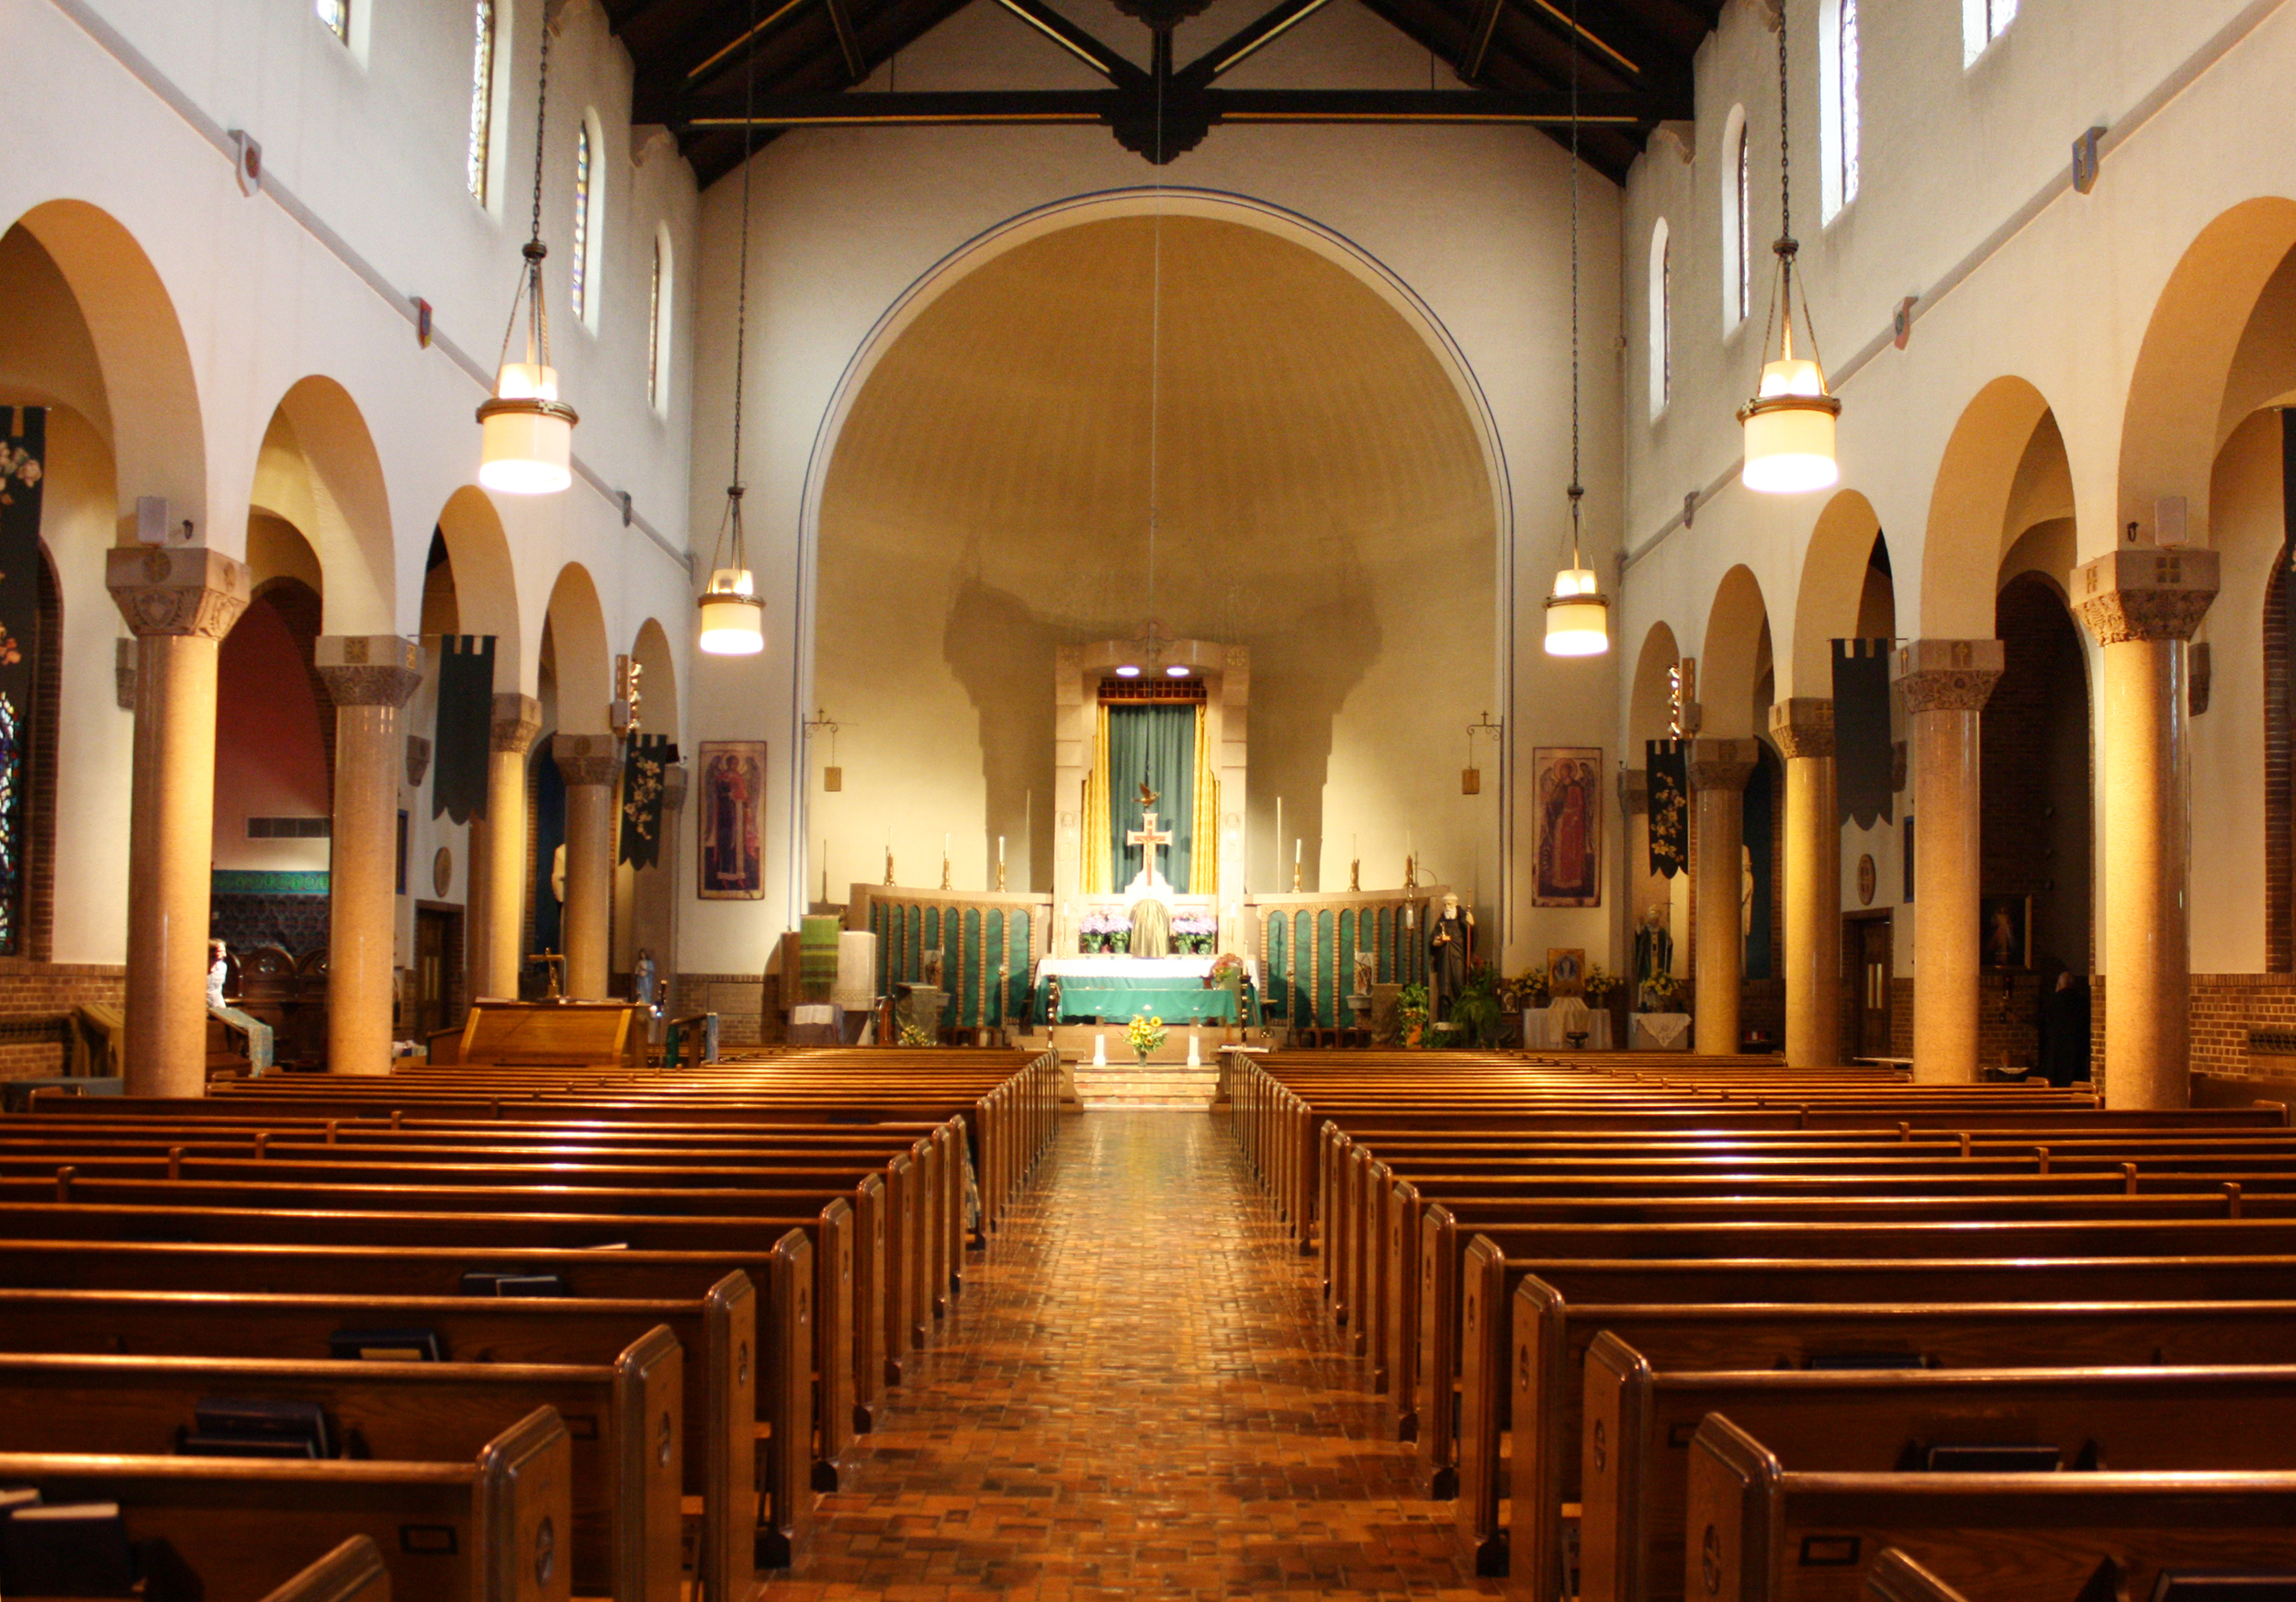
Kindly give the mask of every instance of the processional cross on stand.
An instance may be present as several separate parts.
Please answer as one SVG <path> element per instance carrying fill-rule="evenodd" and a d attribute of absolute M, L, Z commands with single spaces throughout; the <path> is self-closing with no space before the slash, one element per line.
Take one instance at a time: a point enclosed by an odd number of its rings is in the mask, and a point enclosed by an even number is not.
<path fill-rule="evenodd" d="M 1127 831 L 1126 843 L 1142 847 L 1143 867 L 1136 884 L 1145 888 L 1154 888 L 1164 882 L 1157 867 L 1156 852 L 1173 844 L 1174 835 L 1170 829 L 1158 829 L 1158 814 L 1153 809 L 1160 796 L 1143 778 L 1138 796 L 1142 809 L 1142 828 Z"/>

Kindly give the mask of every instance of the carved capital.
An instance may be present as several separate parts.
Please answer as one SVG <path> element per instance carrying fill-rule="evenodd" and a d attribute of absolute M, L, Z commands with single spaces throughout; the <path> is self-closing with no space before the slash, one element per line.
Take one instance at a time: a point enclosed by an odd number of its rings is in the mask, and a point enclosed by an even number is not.
<path fill-rule="evenodd" d="M 1694 791 L 1712 790 L 1742 791 L 1759 760 L 1759 743 L 1752 739 L 1699 739 L 1688 742 L 1687 767 L 1691 786 Z"/>
<path fill-rule="evenodd" d="M 1620 803 L 1624 816 L 1639 816 L 1647 813 L 1649 806 L 1649 778 L 1647 770 L 1620 767 L 1617 778 Z"/>
<path fill-rule="evenodd" d="M 1770 733 L 1782 754 L 1787 759 L 1830 759 L 1837 755 L 1833 702 L 1828 698 L 1795 698 L 1772 705 L 1770 711 Z"/>
<path fill-rule="evenodd" d="M 2189 641 L 2220 590 L 2220 557 L 2212 548 L 2121 547 L 2077 570 L 2072 581 L 2074 610 L 2099 646 L 2162 640 Z"/>
<path fill-rule="evenodd" d="M 622 762 L 619 739 L 610 735 L 579 735 L 558 734 L 553 737 L 552 756 L 568 785 L 606 785 L 613 784 L 620 770 Z"/>
<path fill-rule="evenodd" d="M 137 637 L 171 636 L 221 639 L 243 612 L 251 598 L 251 576 L 245 564 L 205 547 L 114 547 L 107 552 L 106 583 L 129 628 Z"/>
<path fill-rule="evenodd" d="M 490 746 L 491 751 L 522 755 L 529 750 L 540 728 L 540 706 L 535 698 L 513 693 L 495 694 L 492 698 Z"/>
<path fill-rule="evenodd" d="M 315 666 L 337 707 L 366 705 L 394 707 L 403 706 L 422 682 L 420 647 L 416 642 L 394 636 L 321 636 L 315 643 Z"/>
<path fill-rule="evenodd" d="M 1919 639 L 1897 648 L 1892 665 L 1893 686 L 1902 697 L 1908 716 L 1932 711 L 1978 711 L 1984 706 L 2002 672 L 2005 660 L 2004 645 L 1998 639 Z"/>

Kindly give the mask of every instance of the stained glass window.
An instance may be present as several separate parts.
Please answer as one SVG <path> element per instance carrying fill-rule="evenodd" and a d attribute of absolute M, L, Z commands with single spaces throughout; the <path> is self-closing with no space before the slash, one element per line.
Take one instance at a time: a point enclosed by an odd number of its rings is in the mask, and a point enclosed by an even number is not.
<path fill-rule="evenodd" d="M 588 120 L 577 124 L 574 194 L 573 241 L 570 265 L 569 302 L 575 317 L 586 319 L 592 152 Z"/>
<path fill-rule="evenodd" d="M 2019 0 L 1964 0 L 1964 65 L 1974 63 L 1990 43 L 2006 30 L 2018 13 Z"/>
<path fill-rule="evenodd" d="M 1736 309 L 1739 320 L 1742 321 L 1750 314 L 1752 249 L 1750 232 L 1750 173 L 1748 132 L 1742 122 L 1738 131 L 1735 154 L 1735 211 L 1734 223 L 1738 272 Z"/>
<path fill-rule="evenodd" d="M 467 165 L 467 180 L 470 194 L 483 204 L 487 200 L 491 119 L 491 96 L 496 34 L 495 0 L 475 0 L 475 37 Z"/>
<path fill-rule="evenodd" d="M 661 363 L 664 252 L 659 235 L 655 240 L 649 285 L 648 339 L 647 371 L 647 403 L 658 410 L 661 408 Z"/>
<path fill-rule="evenodd" d="M 22 880 L 24 765 L 19 716 L 11 696 L 0 694 L 0 952 L 14 953 L 19 951 L 19 891 Z"/>
<path fill-rule="evenodd" d="M 342 41 L 348 44 L 349 0 L 314 0 L 316 14 L 321 23 Z"/>
<path fill-rule="evenodd" d="M 1839 163 L 1840 204 L 1845 207 L 1857 197 L 1860 175 L 1860 52 L 1858 0 L 1840 0 L 1837 30 Z"/>

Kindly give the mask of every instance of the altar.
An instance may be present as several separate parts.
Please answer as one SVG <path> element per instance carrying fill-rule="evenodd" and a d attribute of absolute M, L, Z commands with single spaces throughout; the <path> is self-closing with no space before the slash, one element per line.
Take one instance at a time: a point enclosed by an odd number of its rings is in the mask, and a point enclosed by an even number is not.
<path fill-rule="evenodd" d="M 1236 997 L 1226 986 L 1206 986 L 1215 957 L 1178 956 L 1154 958 L 1101 955 L 1049 957 L 1038 965 L 1035 1016 L 1047 1021 L 1125 1021 L 1141 1015 L 1158 1017 L 1167 1025 L 1203 1021 L 1232 1026 L 1241 1021 L 1260 1022 L 1256 994 L 1247 987 L 1240 1021 Z"/>

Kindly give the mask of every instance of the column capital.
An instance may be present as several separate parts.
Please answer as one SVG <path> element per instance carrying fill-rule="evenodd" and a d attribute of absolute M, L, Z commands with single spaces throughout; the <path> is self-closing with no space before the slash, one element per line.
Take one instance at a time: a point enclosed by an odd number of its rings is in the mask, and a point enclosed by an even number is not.
<path fill-rule="evenodd" d="M 251 574 L 245 564 L 208 547 L 126 547 L 110 548 L 106 555 L 106 584 L 131 631 L 136 637 L 170 636 L 219 639 L 229 632 L 251 599 Z"/>
<path fill-rule="evenodd" d="M 372 705 L 397 708 L 404 705 L 422 682 L 420 645 L 399 636 L 321 636 L 315 642 L 314 665 L 336 706 Z"/>
<path fill-rule="evenodd" d="M 1617 778 L 1620 803 L 1624 816 L 1643 816 L 1649 810 L 1649 778 L 1648 770 L 1621 766 Z"/>
<path fill-rule="evenodd" d="M 1891 670 L 1892 685 L 1903 697 L 1908 714 L 1933 711 L 1975 711 L 1983 708 L 2005 667 L 2005 647 L 1998 638 L 1961 639 L 1933 638 L 1908 641 L 1895 651 Z"/>
<path fill-rule="evenodd" d="M 2189 641 L 2220 588 L 2220 553 L 2204 547 L 2124 547 L 2076 569 L 2072 584 L 2075 612 L 2099 646 L 2161 640 Z"/>
<path fill-rule="evenodd" d="M 554 736 L 551 754 L 568 785 L 611 785 L 621 770 L 622 761 L 619 740 L 614 736 L 602 734 L 585 735 L 559 733 Z"/>
<path fill-rule="evenodd" d="M 541 709 L 535 698 L 513 693 L 495 694 L 492 698 L 489 747 L 492 751 L 522 755 L 529 750 L 540 728 Z"/>
<path fill-rule="evenodd" d="M 1743 790 L 1759 761 L 1759 742 L 1750 739 L 1699 739 L 1688 741 L 1687 765 L 1691 787 L 1694 790 Z"/>
<path fill-rule="evenodd" d="M 1832 759 L 1837 753 L 1833 703 L 1830 698 L 1797 697 L 1772 705 L 1769 714 L 1770 730 L 1773 741 L 1786 759 Z"/>

